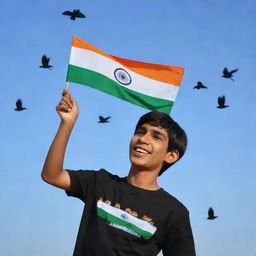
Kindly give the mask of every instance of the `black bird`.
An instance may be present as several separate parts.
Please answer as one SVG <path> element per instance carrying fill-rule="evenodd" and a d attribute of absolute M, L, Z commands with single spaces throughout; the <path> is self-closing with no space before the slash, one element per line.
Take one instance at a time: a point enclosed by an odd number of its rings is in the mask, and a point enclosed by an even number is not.
<path fill-rule="evenodd" d="M 230 106 L 226 105 L 225 104 L 225 96 L 223 95 L 222 97 L 218 97 L 218 104 L 217 108 L 221 108 L 219 109 L 223 108 L 226 108 Z"/>
<path fill-rule="evenodd" d="M 103 116 L 99 116 L 99 120 L 98 123 L 108 123 L 109 122 L 108 119 L 112 117 L 110 116 L 109 116 L 105 118 Z"/>
<path fill-rule="evenodd" d="M 27 108 L 22 107 L 22 100 L 20 99 L 19 98 L 16 102 L 16 108 L 13 110 L 18 111 L 22 111 L 26 109 Z"/>
<path fill-rule="evenodd" d="M 201 83 L 203 82 L 198 81 L 196 86 L 193 87 L 193 89 L 206 89 L 208 88 Z"/>
<path fill-rule="evenodd" d="M 70 16 L 71 21 L 72 20 L 75 20 L 77 18 L 84 18 L 86 17 L 83 13 L 82 14 L 78 8 L 77 10 L 73 10 L 73 12 L 69 11 L 66 11 L 61 14 L 65 15 Z"/>
<path fill-rule="evenodd" d="M 227 71 L 229 70 L 225 67 L 223 70 L 223 74 L 222 77 L 226 78 L 230 78 L 233 82 L 234 80 L 233 78 L 232 80 L 233 74 L 234 73 L 238 71 L 238 69 L 235 69 L 231 71 Z"/>
<path fill-rule="evenodd" d="M 214 216 L 214 212 L 213 208 L 210 207 L 208 211 L 208 218 L 206 219 L 212 220 L 218 217 L 219 216 Z"/>
<path fill-rule="evenodd" d="M 48 57 L 45 55 L 43 55 L 41 60 L 42 64 L 40 67 L 41 68 L 47 68 L 52 69 L 50 68 L 54 66 L 49 65 L 50 58 L 46 58 Z"/>

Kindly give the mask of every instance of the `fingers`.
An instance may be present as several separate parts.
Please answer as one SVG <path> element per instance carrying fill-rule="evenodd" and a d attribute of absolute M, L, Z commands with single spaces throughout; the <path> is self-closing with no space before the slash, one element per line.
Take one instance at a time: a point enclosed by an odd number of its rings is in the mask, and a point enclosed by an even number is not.
<path fill-rule="evenodd" d="M 77 105 L 77 102 L 76 101 L 70 93 L 70 99 L 72 103 L 73 104 Z"/>
<path fill-rule="evenodd" d="M 66 105 L 70 108 L 72 108 L 72 104 L 73 105 L 71 100 L 70 97 L 67 96 L 63 96 L 60 102 L 62 104 Z"/>
<path fill-rule="evenodd" d="M 56 106 L 56 110 L 62 112 L 70 112 L 71 110 L 71 108 L 69 106 L 62 102 L 60 102 L 59 105 Z"/>
<path fill-rule="evenodd" d="M 69 95 L 71 95 L 70 91 L 67 89 L 63 89 L 62 94 L 62 96 Z"/>
<path fill-rule="evenodd" d="M 64 89 L 62 93 L 62 97 L 60 102 L 56 108 L 56 110 L 61 111 L 69 112 L 72 108 L 73 104 L 73 100 L 70 92 L 68 89 Z"/>

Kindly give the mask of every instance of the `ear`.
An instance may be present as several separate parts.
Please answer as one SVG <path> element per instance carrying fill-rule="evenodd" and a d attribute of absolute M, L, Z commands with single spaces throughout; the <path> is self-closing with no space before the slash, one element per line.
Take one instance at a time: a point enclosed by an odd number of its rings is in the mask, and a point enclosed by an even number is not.
<path fill-rule="evenodd" d="M 170 152 L 167 152 L 166 157 L 165 155 L 165 159 L 164 161 L 168 164 L 173 163 L 179 159 L 179 154 L 178 150 L 174 150 Z"/>

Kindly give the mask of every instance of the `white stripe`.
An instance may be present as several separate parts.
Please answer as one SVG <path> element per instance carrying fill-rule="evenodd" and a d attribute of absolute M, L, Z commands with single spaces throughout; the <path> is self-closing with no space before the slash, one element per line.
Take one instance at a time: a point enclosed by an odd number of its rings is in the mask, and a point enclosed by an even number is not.
<path fill-rule="evenodd" d="M 156 231 L 156 227 L 144 220 L 142 220 L 130 214 L 123 210 L 105 203 L 103 201 L 99 200 L 97 203 L 97 207 L 100 208 L 106 212 L 122 220 L 124 220 L 121 216 L 122 214 L 126 214 L 127 217 L 128 215 L 128 219 L 125 219 L 125 221 L 130 223 L 136 226 L 141 229 L 151 233 L 152 235 Z"/>
<path fill-rule="evenodd" d="M 117 81 L 114 75 L 114 71 L 118 68 L 122 68 L 128 71 L 132 79 L 132 83 L 127 86 L 123 85 L 119 83 L 119 85 L 124 87 L 146 95 L 171 101 L 175 101 L 178 91 L 179 87 L 152 79 L 148 78 L 144 76 L 134 72 L 115 61 L 92 51 L 79 48 L 75 47 L 72 47 L 71 52 L 70 60 L 70 64 L 83 68 L 85 68 L 102 74 L 115 81 Z"/>

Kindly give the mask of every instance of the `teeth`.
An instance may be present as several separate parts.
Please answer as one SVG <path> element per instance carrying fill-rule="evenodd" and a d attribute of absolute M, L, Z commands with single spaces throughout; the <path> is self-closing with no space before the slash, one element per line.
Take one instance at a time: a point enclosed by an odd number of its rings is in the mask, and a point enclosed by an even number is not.
<path fill-rule="evenodd" d="M 148 152 L 140 148 L 135 148 L 135 151 L 142 153 L 146 153 Z"/>

